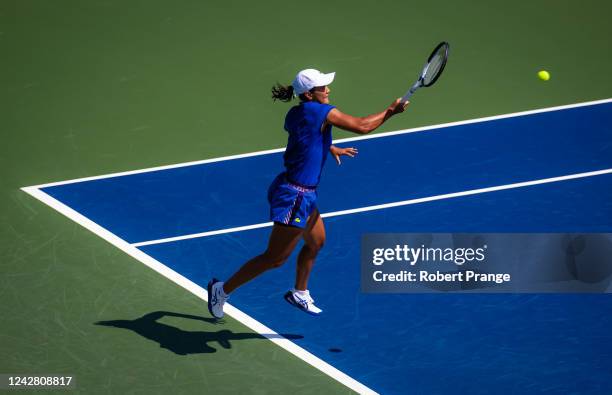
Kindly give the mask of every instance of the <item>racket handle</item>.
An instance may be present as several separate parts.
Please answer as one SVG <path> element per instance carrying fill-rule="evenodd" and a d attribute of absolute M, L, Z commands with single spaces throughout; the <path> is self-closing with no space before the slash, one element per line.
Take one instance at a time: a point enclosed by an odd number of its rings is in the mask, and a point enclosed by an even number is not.
<path fill-rule="evenodd" d="M 408 101 L 415 91 L 416 90 L 411 90 L 406 93 L 401 99 L 401 102 L 404 103 Z"/>
<path fill-rule="evenodd" d="M 407 102 L 417 89 L 421 87 L 421 82 L 419 79 L 409 90 L 401 99 L 402 104 L 403 103 Z"/>

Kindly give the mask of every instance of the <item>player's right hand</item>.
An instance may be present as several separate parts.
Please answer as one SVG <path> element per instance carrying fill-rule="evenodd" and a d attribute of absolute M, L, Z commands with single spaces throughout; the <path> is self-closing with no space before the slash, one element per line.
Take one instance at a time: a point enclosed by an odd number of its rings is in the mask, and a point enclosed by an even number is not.
<path fill-rule="evenodd" d="M 401 98 L 397 98 L 389 107 L 392 112 L 393 115 L 403 112 L 407 107 L 409 105 L 409 101 L 403 102 L 402 103 Z"/>

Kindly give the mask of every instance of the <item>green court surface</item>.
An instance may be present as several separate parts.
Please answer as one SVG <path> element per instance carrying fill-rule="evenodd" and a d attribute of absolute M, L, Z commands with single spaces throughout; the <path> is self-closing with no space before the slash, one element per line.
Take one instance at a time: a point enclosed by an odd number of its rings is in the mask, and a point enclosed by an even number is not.
<path fill-rule="evenodd" d="M 611 3 L 607 1 L 462 1 L 423 2 L 403 1 L 261 1 L 60 1 L 0 0 L 0 121 L 1 144 L 0 285 L 2 320 L 0 327 L 0 373 L 38 374 L 55 373 L 75 375 L 78 393 L 347 393 L 351 390 L 228 317 L 223 324 L 212 323 L 203 301 L 20 190 L 24 186 L 282 147 L 287 138 L 281 123 L 289 105 L 272 102 L 269 91 L 274 82 L 289 83 L 298 70 L 311 67 L 337 72 L 330 100 L 343 111 L 360 116 L 382 110 L 411 85 L 431 48 L 442 39 L 451 42 L 451 54 L 445 73 L 435 87 L 418 91 L 406 113 L 389 121 L 378 131 L 390 131 L 612 97 Z M 129 331 L 94 324 L 99 321 L 132 320 L 157 311 L 204 317 L 201 321 L 168 315 L 158 320 L 182 341 L 188 355 L 173 352 L 153 339 Z M 199 333 L 216 352 L 192 345 L 189 333 Z M 245 335 L 227 348 L 224 331 Z M 552 77 L 547 83 L 536 79 L 539 69 L 548 69 Z M 349 137 L 348 133 L 335 131 L 335 138 Z"/>

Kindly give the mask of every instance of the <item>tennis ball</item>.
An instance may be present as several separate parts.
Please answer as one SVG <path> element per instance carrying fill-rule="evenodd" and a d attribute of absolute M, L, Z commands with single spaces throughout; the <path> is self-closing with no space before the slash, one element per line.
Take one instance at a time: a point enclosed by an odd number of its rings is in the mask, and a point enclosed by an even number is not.
<path fill-rule="evenodd" d="M 537 74 L 540 79 L 544 81 L 548 81 L 550 79 L 550 75 L 549 72 L 545 71 L 546 70 L 542 70 L 537 73 L 539 74 Z"/>

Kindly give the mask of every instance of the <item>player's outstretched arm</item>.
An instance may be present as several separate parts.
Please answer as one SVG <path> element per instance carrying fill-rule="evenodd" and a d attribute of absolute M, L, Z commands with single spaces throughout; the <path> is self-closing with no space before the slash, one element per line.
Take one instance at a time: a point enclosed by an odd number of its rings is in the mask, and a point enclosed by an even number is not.
<path fill-rule="evenodd" d="M 327 116 L 327 122 L 339 128 L 359 134 L 366 134 L 371 132 L 377 128 L 393 115 L 403 112 L 407 106 L 409 102 L 402 103 L 400 98 L 398 98 L 387 108 L 381 112 L 364 117 L 356 117 L 346 114 L 335 108 L 330 111 Z"/>

